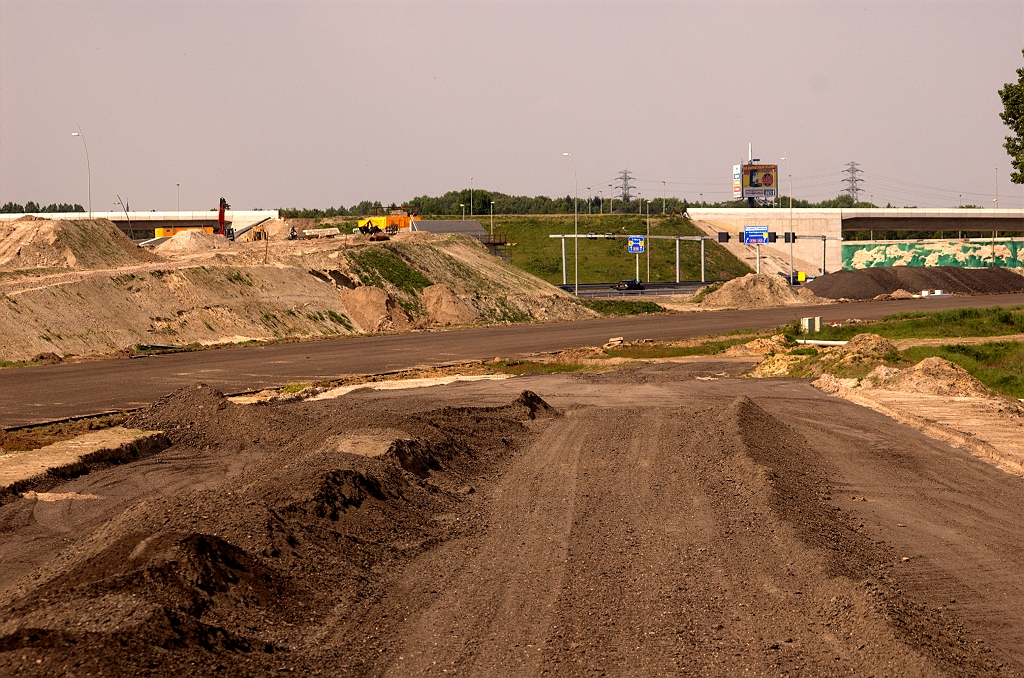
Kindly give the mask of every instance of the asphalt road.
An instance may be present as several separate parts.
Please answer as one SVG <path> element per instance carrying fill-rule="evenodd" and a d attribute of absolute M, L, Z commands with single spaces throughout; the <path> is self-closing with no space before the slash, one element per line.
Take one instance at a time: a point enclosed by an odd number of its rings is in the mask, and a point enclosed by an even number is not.
<path fill-rule="evenodd" d="M 9 428 L 110 411 L 144 406 L 182 386 L 202 381 L 227 393 L 281 386 L 285 383 L 334 379 L 353 374 L 369 374 L 469 360 L 507 357 L 605 343 L 609 338 L 673 340 L 743 329 L 767 329 L 803 316 L 820 315 L 825 323 L 853 318 L 874 319 L 905 311 L 975 307 L 1024 305 L 1024 293 L 830 305 L 595 319 L 586 321 L 473 328 L 377 336 L 364 336 L 309 342 L 182 353 L 146 358 L 87 362 L 0 370 L 0 427 Z"/>

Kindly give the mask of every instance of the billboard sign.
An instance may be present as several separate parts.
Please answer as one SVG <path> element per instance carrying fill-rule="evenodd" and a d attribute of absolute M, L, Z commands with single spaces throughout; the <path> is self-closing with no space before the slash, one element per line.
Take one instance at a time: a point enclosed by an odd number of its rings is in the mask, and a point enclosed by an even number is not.
<path fill-rule="evenodd" d="M 627 250 L 629 254 L 643 254 L 645 251 L 645 240 L 644 236 L 629 236 Z"/>
<path fill-rule="evenodd" d="M 742 185 L 742 165 L 733 165 L 733 199 L 736 200 L 743 198 Z"/>
<path fill-rule="evenodd" d="M 744 244 L 749 245 L 765 245 L 769 243 L 768 229 L 768 225 L 756 225 L 754 226 L 744 226 L 743 239 Z"/>
<path fill-rule="evenodd" d="M 775 198 L 777 195 L 778 165 L 748 164 L 742 167 L 741 179 L 742 183 L 742 198 Z"/>

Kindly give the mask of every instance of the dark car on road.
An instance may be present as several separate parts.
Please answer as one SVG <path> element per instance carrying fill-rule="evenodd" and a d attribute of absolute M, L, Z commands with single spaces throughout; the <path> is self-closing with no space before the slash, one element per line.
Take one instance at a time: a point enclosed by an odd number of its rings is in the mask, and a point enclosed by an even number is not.
<path fill-rule="evenodd" d="M 645 290 L 645 288 L 641 281 L 634 279 L 620 281 L 613 286 L 613 289 L 622 291 L 635 290 Z"/>

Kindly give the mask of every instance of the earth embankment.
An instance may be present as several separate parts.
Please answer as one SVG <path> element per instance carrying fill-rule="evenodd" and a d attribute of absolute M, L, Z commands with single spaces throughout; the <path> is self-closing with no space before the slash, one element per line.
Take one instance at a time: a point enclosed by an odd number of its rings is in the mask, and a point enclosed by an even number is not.
<path fill-rule="evenodd" d="M 216 243 L 208 233 L 165 242 L 159 257 L 128 242 L 139 258 L 131 265 L 122 265 L 119 253 L 104 270 L 87 270 L 80 264 L 69 264 L 57 272 L 17 273 L 0 279 L 0 326 L 10 329 L 0 337 L 0 361 L 30 361 L 39 356 L 107 356 L 131 353 L 137 344 L 178 346 L 326 337 L 349 334 L 386 332 L 459 324 L 485 324 L 588 318 L 596 315 L 564 292 L 492 256 L 472 239 L 424 234 L 402 235 L 389 242 L 372 242 L 365 237 L 317 242 Z M 68 231 L 78 222 L 55 222 Z"/>
<path fill-rule="evenodd" d="M 108 219 L 53 220 L 28 216 L 12 221 L 0 222 L 0 271 L 20 271 L 66 269 L 95 269 L 112 268 L 160 260 L 159 256 L 139 247 Z"/>
<path fill-rule="evenodd" d="M 341 675 L 593 675 L 1020 675 L 1023 671 L 1024 548 L 1017 521 L 1024 508 L 1020 479 L 797 380 L 734 380 L 748 365 L 711 361 L 630 368 L 609 374 L 537 376 L 397 393 L 355 391 L 333 400 L 244 406 L 231 403 L 209 388 L 192 386 L 162 400 L 127 424 L 164 430 L 174 445 L 155 457 L 77 478 L 59 487 L 64 505 L 26 496 L 0 507 L 6 537 L 0 544 L 0 601 L 7 612 L 0 626 L 0 672 L 50 676 L 68 667 L 96 674 L 272 675 L 284 671 Z"/>

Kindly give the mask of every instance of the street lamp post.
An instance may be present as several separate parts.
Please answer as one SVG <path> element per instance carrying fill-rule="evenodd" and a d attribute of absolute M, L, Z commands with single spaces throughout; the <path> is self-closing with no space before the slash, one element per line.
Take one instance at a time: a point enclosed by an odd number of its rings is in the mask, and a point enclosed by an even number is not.
<path fill-rule="evenodd" d="M 666 181 L 662 181 L 663 185 L 663 217 L 666 213 L 666 209 L 667 191 Z"/>
<path fill-rule="evenodd" d="M 795 236 L 793 229 L 793 189 L 791 167 L 788 158 L 788 153 L 780 159 L 787 161 L 787 172 L 789 177 L 790 189 L 789 211 L 790 215 L 789 223 L 790 233 L 790 257 L 791 261 L 789 285 L 793 286 L 793 275 L 794 271 L 793 256 L 793 251 Z"/>
<path fill-rule="evenodd" d="M 121 199 L 119 195 L 117 195 L 118 201 L 114 204 L 119 204 L 122 208 L 127 220 L 130 234 L 130 236 L 134 241 L 134 236 L 133 229 L 131 224 L 130 217 L 128 214 L 127 207 Z"/>
<path fill-rule="evenodd" d="M 574 159 L 571 150 L 563 153 L 563 156 L 569 156 L 572 163 L 574 175 L 574 263 L 575 269 L 574 292 L 578 298 L 578 209 L 577 205 L 578 201 L 578 182 Z"/>
<path fill-rule="evenodd" d="M 472 219 L 473 213 L 473 177 L 470 177 L 471 187 L 471 194 L 470 211 L 470 215 Z"/>
<path fill-rule="evenodd" d="M 92 219 L 91 198 L 91 169 L 86 140 L 79 124 L 78 126 L 78 132 L 72 132 L 72 136 L 76 136 L 81 137 L 85 150 L 87 161 L 87 176 L 88 198 L 89 219 Z"/>
<path fill-rule="evenodd" d="M 180 183 L 176 183 L 176 208 L 179 213 L 180 211 Z"/>
<path fill-rule="evenodd" d="M 599 205 L 600 210 L 600 214 L 603 215 L 603 190 L 600 190 L 599 193 L 600 207 Z"/>
<path fill-rule="evenodd" d="M 588 215 L 592 215 L 592 200 L 591 187 L 586 187 L 588 192 Z"/>
<path fill-rule="evenodd" d="M 609 183 L 609 193 L 610 207 L 609 214 L 611 215 L 613 211 L 614 203 L 613 185 Z"/>

